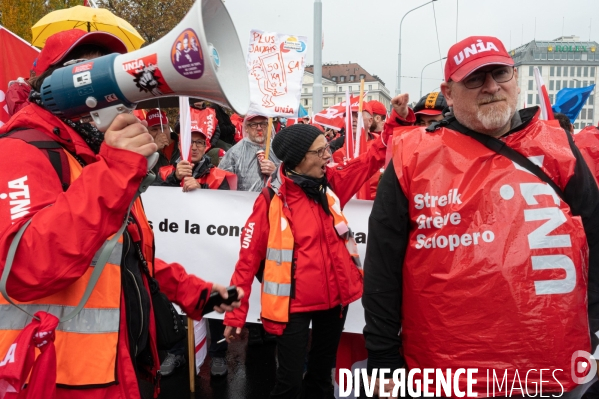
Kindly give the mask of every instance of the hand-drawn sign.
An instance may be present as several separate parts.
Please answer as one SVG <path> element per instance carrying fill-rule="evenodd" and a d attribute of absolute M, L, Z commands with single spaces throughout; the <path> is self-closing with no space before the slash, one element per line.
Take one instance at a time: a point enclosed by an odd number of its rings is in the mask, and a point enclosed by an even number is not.
<path fill-rule="evenodd" d="M 250 34 L 250 43 L 248 51 L 248 71 L 250 79 L 250 97 L 251 101 L 250 112 L 256 113 L 267 116 L 276 116 L 297 117 L 305 62 L 304 57 L 307 39 L 303 37 L 291 36 L 254 30 Z"/>
<path fill-rule="evenodd" d="M 204 64 L 203 55 L 198 36 L 193 29 L 190 28 L 183 31 L 177 38 L 171 48 L 171 61 L 176 71 L 184 77 L 191 79 L 198 79 L 203 75 L 204 69 Z M 220 59 L 217 63 L 220 64 Z"/>

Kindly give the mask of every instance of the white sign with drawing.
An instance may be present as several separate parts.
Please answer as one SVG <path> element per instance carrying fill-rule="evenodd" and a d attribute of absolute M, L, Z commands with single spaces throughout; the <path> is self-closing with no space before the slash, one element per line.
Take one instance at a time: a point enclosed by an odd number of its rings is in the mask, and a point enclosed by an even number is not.
<path fill-rule="evenodd" d="M 251 30 L 247 61 L 250 84 L 250 113 L 263 115 L 269 117 L 281 116 L 293 118 L 297 118 L 298 113 L 305 62 L 307 38 L 303 36 L 293 36 L 270 32 L 265 32 L 257 30 Z"/>

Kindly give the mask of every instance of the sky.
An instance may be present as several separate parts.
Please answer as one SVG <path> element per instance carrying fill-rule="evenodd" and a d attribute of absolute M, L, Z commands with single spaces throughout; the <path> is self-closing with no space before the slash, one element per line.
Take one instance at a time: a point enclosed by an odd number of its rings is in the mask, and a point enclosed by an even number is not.
<path fill-rule="evenodd" d="M 563 35 L 578 35 L 581 40 L 599 41 L 599 0 L 504 0 L 500 1 L 480 0 L 438 0 L 409 13 L 405 18 L 402 27 L 402 66 L 401 91 L 410 93 L 410 101 L 418 100 L 420 90 L 420 76 L 425 65 L 446 56 L 449 48 L 458 41 L 473 35 L 495 36 L 502 40 L 508 51 L 532 40 L 552 40 Z M 323 63 L 340 63 L 357 62 L 369 72 L 380 77 L 393 96 L 395 91 L 398 59 L 400 21 L 406 12 L 430 0 L 322 0 L 324 47 L 322 53 Z M 243 49 L 247 48 L 251 29 L 294 35 L 308 36 L 308 51 L 307 64 L 313 64 L 313 0 L 225 0 L 225 4 L 233 20 Z M 423 94 L 437 90 L 443 78 L 443 62 L 438 62 L 425 67 L 423 75 Z"/>

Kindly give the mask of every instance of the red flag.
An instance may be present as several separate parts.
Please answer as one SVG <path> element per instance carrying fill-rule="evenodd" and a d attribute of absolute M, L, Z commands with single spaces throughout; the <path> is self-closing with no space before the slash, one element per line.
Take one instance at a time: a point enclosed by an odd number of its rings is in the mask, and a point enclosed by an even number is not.
<path fill-rule="evenodd" d="M 203 110 L 199 110 L 191 107 L 191 131 L 199 131 L 203 133 L 207 139 L 207 144 L 206 151 L 210 149 L 210 140 L 211 140 L 216 128 L 216 114 L 215 110 L 211 108 L 207 108 Z"/>
<path fill-rule="evenodd" d="M 313 122 L 317 123 L 326 127 L 338 130 L 344 127 L 345 125 L 344 113 L 346 112 L 346 101 L 342 102 L 327 108 L 316 114 L 312 118 Z M 351 106 L 357 106 L 359 102 L 359 97 L 350 97 Z"/>
<path fill-rule="evenodd" d="M 6 102 L 6 92 L 10 81 L 15 80 L 19 77 L 29 78 L 32 65 L 39 53 L 37 49 L 16 35 L 5 28 L 0 26 L 0 127 L 10 119 Z"/>
<path fill-rule="evenodd" d="M 537 67 L 534 67 L 534 74 L 540 99 L 541 113 L 540 120 L 553 120 L 554 117 L 551 105 L 546 87 L 543 80 Z"/>

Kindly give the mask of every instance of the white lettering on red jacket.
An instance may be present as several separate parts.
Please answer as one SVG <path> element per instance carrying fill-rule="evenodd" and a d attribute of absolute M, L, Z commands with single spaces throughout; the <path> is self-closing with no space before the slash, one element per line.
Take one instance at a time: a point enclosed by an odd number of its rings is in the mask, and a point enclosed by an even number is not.
<path fill-rule="evenodd" d="M 15 361 L 15 356 L 17 345 L 17 343 L 13 343 L 9 348 L 7 353 L 4 359 L 0 363 L 0 367 L 2 367 L 9 363 L 14 363 Z"/>
<path fill-rule="evenodd" d="M 256 223 L 252 222 L 248 224 L 248 226 L 244 229 L 244 233 L 242 241 L 242 248 L 247 249 L 248 249 L 251 243 L 252 238 L 254 230 L 254 226 L 255 224 Z"/>
<path fill-rule="evenodd" d="M 29 213 L 30 200 L 29 187 L 25 182 L 27 181 L 27 175 L 22 177 L 8 182 L 8 194 L 4 193 L 0 193 L 0 200 L 4 200 L 8 197 L 10 198 L 9 205 L 10 205 L 11 221 L 23 217 Z"/>

